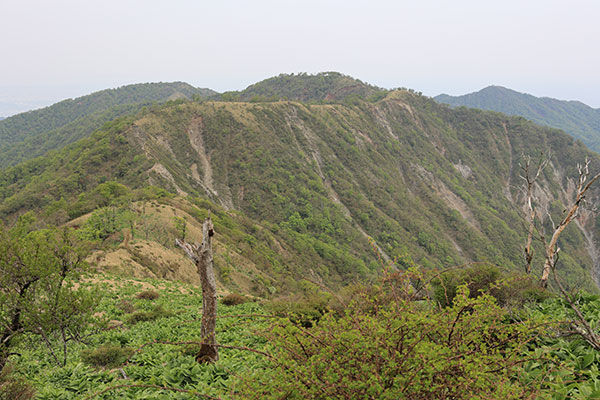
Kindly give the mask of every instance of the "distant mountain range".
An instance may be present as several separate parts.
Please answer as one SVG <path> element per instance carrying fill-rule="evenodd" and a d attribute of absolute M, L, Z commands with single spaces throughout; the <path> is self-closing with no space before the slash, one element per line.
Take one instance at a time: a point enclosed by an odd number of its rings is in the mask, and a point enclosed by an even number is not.
<path fill-rule="evenodd" d="M 600 109 L 595 109 L 577 101 L 566 101 L 545 97 L 536 97 L 499 86 L 489 86 L 477 92 L 459 96 L 453 96 L 442 94 L 434 98 L 437 102 L 449 104 L 453 107 L 463 106 L 500 112 L 510 115 L 521 116 L 539 124 L 563 130 L 582 142 L 596 152 L 600 152 Z"/>

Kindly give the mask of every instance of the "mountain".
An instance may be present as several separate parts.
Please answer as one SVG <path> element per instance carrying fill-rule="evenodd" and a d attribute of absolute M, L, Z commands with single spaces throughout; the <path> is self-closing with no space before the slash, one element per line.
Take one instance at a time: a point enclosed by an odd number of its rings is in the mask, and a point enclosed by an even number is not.
<path fill-rule="evenodd" d="M 305 102 L 338 102 L 354 97 L 368 98 L 370 96 L 383 96 L 387 90 L 364 83 L 359 80 L 337 72 L 324 72 L 316 74 L 282 74 L 262 81 L 252 85 L 240 92 L 231 92 L 224 94 L 224 98 L 245 101 L 290 100 Z"/>
<path fill-rule="evenodd" d="M 541 98 L 522 93 L 499 86 L 490 86 L 477 92 L 456 97 L 443 94 L 435 97 L 436 101 L 450 105 L 454 107 L 463 106 L 500 112 L 510 115 L 521 116 L 539 124 L 563 130 L 584 143 L 594 151 L 600 152 L 600 109 L 594 109 L 578 101 L 564 101 L 545 97 Z"/>
<path fill-rule="evenodd" d="M 600 169 L 600 158 L 563 132 L 539 126 L 524 119 L 491 112 L 463 108 L 452 109 L 411 91 L 397 90 L 377 96 L 314 104 L 291 101 L 183 101 L 143 109 L 137 114 L 117 118 L 89 136 L 50 154 L 0 170 L 0 216 L 7 221 L 31 209 L 47 220 L 63 221 L 87 215 L 98 207 L 108 207 L 116 199 L 159 202 L 153 207 L 173 207 L 186 199 L 190 206 L 176 208 L 173 214 L 200 217 L 211 209 L 220 238 L 221 268 L 236 269 L 237 259 L 253 260 L 246 270 L 251 283 L 246 290 L 261 295 L 302 287 L 302 278 L 336 286 L 379 273 L 378 255 L 385 260 L 395 259 L 398 269 L 418 264 L 430 268 L 448 267 L 470 261 L 490 262 L 510 270 L 522 269 L 525 232 L 522 196 L 518 188 L 520 155 L 551 151 L 552 158 L 536 189 L 540 205 L 557 218 L 572 192 L 577 163 L 589 156 L 593 172 Z M 597 215 L 588 211 L 563 233 L 560 272 L 570 284 L 593 288 L 600 262 Z M 304 88 L 304 76 L 285 85 Z M 539 270 L 543 262 L 539 246 L 534 264 Z M 598 191 L 590 193 L 589 200 L 598 199 Z M 162 247 L 173 242 L 162 237 Z"/>
<path fill-rule="evenodd" d="M 15 115 L 0 121 L 0 168 L 45 154 L 49 150 L 60 148 L 90 134 L 105 123 L 123 115 L 135 113 L 142 107 L 171 100 L 210 96 L 217 93 L 209 89 L 199 89 L 182 82 L 172 83 L 150 83 L 130 85 L 101 91 L 80 98 L 66 100 L 45 108 Z"/>

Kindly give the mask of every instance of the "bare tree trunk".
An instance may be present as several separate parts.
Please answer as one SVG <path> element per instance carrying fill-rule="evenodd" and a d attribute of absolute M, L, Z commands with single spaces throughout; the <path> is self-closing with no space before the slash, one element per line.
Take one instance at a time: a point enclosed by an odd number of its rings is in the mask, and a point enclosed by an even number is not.
<path fill-rule="evenodd" d="M 561 250 L 557 246 L 557 242 L 559 237 L 562 232 L 572 220 L 580 204 L 576 202 L 572 207 L 570 211 L 566 217 L 562 220 L 558 227 L 556 227 L 549 244 L 546 244 L 546 256 L 540 281 L 540 287 L 546 288 L 548 284 L 548 280 L 550 272 L 556 262 L 557 253 Z"/>
<path fill-rule="evenodd" d="M 546 254 L 545 261 L 540 282 L 540 286 L 546 288 L 548 284 L 548 279 L 550 272 L 555 266 L 558 254 L 560 249 L 557 245 L 558 240 L 560 235 L 573 219 L 578 216 L 579 209 L 585 199 L 585 194 L 593 183 L 600 178 L 600 174 L 597 174 L 588 181 L 589 173 L 589 160 L 586 159 L 585 165 L 578 165 L 579 176 L 576 195 L 573 203 L 567 208 L 567 213 L 558 225 L 554 227 L 554 231 L 549 243 L 545 245 L 545 250 Z"/>
<path fill-rule="evenodd" d="M 198 273 L 200 277 L 202 290 L 202 309 L 201 332 L 201 339 L 203 343 L 196 358 L 197 361 L 203 363 L 211 363 L 218 360 L 218 353 L 215 334 L 217 306 L 216 285 L 213 264 L 212 244 L 211 243 L 214 230 L 212 221 L 209 216 L 203 223 L 203 239 L 200 245 L 191 245 L 184 241 L 176 239 L 176 244 L 183 249 L 196 265 Z"/>
<path fill-rule="evenodd" d="M 533 203 L 533 188 L 537 180 L 540 176 L 542 172 L 549 162 L 549 156 L 542 155 L 537 168 L 536 172 L 532 177 L 530 173 L 531 160 L 531 156 L 524 157 L 525 161 L 525 165 L 520 165 L 523 172 L 523 174 L 519 176 L 524 180 L 524 186 L 523 190 L 526 196 L 527 208 L 528 235 L 524 251 L 525 261 L 526 263 L 525 270 L 528 275 L 531 271 L 531 267 L 533 258 L 533 250 L 532 245 L 535 226 L 535 217 L 536 213 Z"/>

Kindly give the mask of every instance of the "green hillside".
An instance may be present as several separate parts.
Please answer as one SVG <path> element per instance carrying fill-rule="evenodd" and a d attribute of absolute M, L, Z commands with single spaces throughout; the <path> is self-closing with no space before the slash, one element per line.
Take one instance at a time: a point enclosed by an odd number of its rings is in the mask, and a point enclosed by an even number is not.
<path fill-rule="evenodd" d="M 0 175 L 0 212 L 6 219 L 32 209 L 74 218 L 100 206 L 98 184 L 116 180 L 133 189 L 152 185 L 191 199 L 203 198 L 223 209 L 224 215 L 242 215 L 257 224 L 257 228 L 245 228 L 251 247 L 266 240 L 256 232 L 265 232 L 281 242 L 290 255 L 287 263 L 265 259 L 259 263 L 262 271 L 273 278 L 268 285 L 280 285 L 309 271 L 328 284 L 338 285 L 360 277 L 372 276 L 377 270 L 376 253 L 370 250 L 369 237 L 374 239 L 382 257 L 398 258 L 397 265 L 402 268 L 417 264 L 430 268 L 453 266 L 467 261 L 486 261 L 514 271 L 522 268 L 522 247 L 526 234 L 522 216 L 518 174 L 521 155 L 552 151 L 552 167 L 545 172 L 540 202 L 554 213 L 561 213 L 568 178 L 576 173 L 576 166 L 587 154 L 594 159 L 593 170 L 598 169 L 598 159 L 570 137 L 557 130 L 543 128 L 520 118 L 468 109 L 453 110 L 409 91 L 394 91 L 381 100 L 336 104 L 310 105 L 288 101 L 257 103 L 231 102 L 186 102 L 168 105 L 114 121 L 92 135 L 50 155 L 7 168 Z M 565 232 L 561 262 L 570 282 L 593 288 L 597 261 L 596 218 L 591 213 Z M 539 257 L 534 264 L 539 268 L 542 262 Z"/>
<path fill-rule="evenodd" d="M 45 154 L 49 150 L 60 148 L 79 139 L 87 136 L 107 122 L 124 115 L 135 113 L 142 107 L 157 103 L 184 98 L 205 97 L 216 94 L 212 90 L 195 88 L 185 83 L 176 82 L 172 83 L 149 83 L 124 86 L 116 89 L 108 89 L 75 99 L 66 100 L 45 108 L 15 115 L 0 121 L 0 168 Z"/>
<path fill-rule="evenodd" d="M 597 284 L 600 265 L 600 221 L 595 210 L 587 207 L 561 235 L 557 272 L 569 293 L 564 296 L 538 286 L 544 251 L 536 239 L 533 275 L 525 276 L 523 250 L 527 233 L 520 173 L 524 155 L 550 154 L 550 162 L 534 186 L 535 204 L 547 217 L 536 236 L 548 233 L 574 195 L 578 164 L 589 156 L 591 173 L 600 171 L 600 156 L 560 130 L 540 126 L 523 118 L 463 107 L 452 109 L 412 91 L 400 90 L 335 97 L 313 76 L 282 76 L 269 80 L 270 94 L 239 101 L 241 94 L 224 94 L 219 102 L 195 96 L 143 107 L 136 103 L 117 106 L 124 112 L 94 119 L 95 112 L 62 126 L 79 130 L 79 121 L 94 121 L 100 128 L 85 125 L 88 134 L 36 157 L 0 169 L 0 399 L 78 400 L 105 399 L 319 399 L 323 398 L 424 399 L 591 399 L 600 397 L 600 341 L 595 334 L 600 304 Z M 197 267 L 175 243 L 176 237 L 197 244 L 202 239 L 202 223 L 209 215 L 214 225 L 212 244 L 218 306 L 215 333 L 220 358 L 211 364 L 197 358 L 207 336 L 202 333 L 203 301 Z M 311 92 L 306 102 L 281 100 L 292 87 L 304 95 Z M 584 199 L 593 206 L 600 198 L 600 188 L 593 188 Z"/>
<path fill-rule="evenodd" d="M 337 72 L 323 72 L 316 74 L 308 74 L 304 73 L 294 74 L 281 74 L 254 84 L 242 91 L 225 93 L 222 97 L 226 99 L 232 99 L 246 101 L 289 100 L 304 102 L 336 102 L 359 97 L 365 99 L 371 97 L 384 96 L 386 90 L 365 83 L 359 80 Z"/>
<path fill-rule="evenodd" d="M 581 140 L 593 150 L 600 153 L 600 110 L 592 108 L 578 101 L 564 101 L 546 97 L 540 98 L 498 86 L 490 86 L 477 92 L 455 97 L 444 94 L 434 97 L 437 102 L 449 104 L 454 107 L 463 106 L 500 112 L 510 115 L 522 116 L 539 124 L 563 130 L 577 139 Z"/>

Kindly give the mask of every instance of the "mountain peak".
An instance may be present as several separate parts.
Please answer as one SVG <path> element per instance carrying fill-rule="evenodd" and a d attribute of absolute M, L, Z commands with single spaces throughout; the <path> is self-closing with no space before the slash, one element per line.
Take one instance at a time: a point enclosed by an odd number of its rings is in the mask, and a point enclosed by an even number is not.
<path fill-rule="evenodd" d="M 476 92 L 460 96 L 452 96 L 444 94 L 434 97 L 436 101 L 455 107 L 462 106 L 500 112 L 511 115 L 521 116 L 537 123 L 563 130 L 575 138 L 581 140 L 593 150 L 600 152 L 600 110 L 596 110 L 578 101 L 565 101 L 547 97 L 538 97 L 500 86 L 492 85 Z"/>
<path fill-rule="evenodd" d="M 263 99 L 285 99 L 305 102 L 340 101 L 354 95 L 365 97 L 379 93 L 386 92 L 386 90 L 363 82 L 355 78 L 333 71 L 327 71 L 314 74 L 302 73 L 281 74 L 264 80 L 249 86 L 244 90 L 238 93 L 240 100 Z"/>

